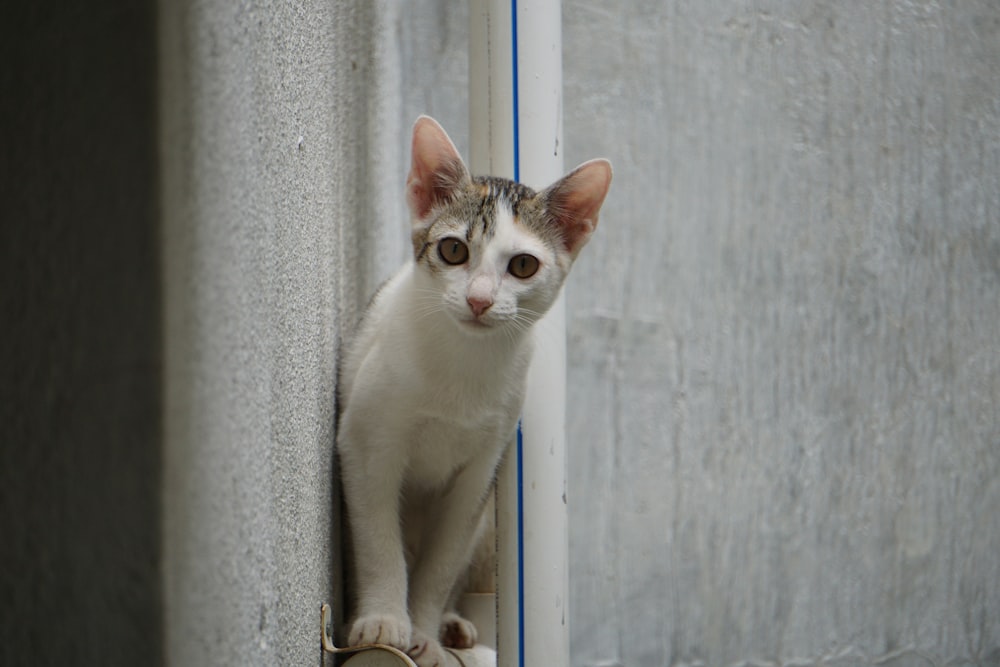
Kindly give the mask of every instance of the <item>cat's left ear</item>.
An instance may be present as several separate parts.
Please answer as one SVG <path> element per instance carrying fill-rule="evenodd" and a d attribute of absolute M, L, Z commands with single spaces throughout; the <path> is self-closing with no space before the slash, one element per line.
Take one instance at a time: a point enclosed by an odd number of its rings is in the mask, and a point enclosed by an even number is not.
<path fill-rule="evenodd" d="M 435 205 L 448 201 L 458 189 L 470 182 L 470 175 L 455 146 L 441 126 L 433 119 L 427 116 L 420 116 L 415 123 L 413 129 L 411 166 L 406 185 L 406 198 L 414 220 L 423 220 Z"/>
<path fill-rule="evenodd" d="M 600 209 L 608 192 L 612 178 L 612 167 L 607 159 L 594 159 L 580 165 L 542 193 L 547 211 L 560 228 L 565 248 L 574 259 L 586 243 L 597 226 Z"/>

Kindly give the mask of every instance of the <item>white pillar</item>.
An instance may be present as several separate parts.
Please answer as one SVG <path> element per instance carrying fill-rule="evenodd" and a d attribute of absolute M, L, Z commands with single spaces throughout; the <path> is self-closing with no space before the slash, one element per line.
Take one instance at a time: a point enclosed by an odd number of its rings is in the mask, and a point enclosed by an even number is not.
<path fill-rule="evenodd" d="M 520 436 L 509 453 L 498 477 L 497 502 L 498 561 L 497 610 L 498 666 L 568 665 L 567 589 L 567 520 L 565 490 L 565 308 L 561 297 L 536 328 L 537 349 L 530 373 Z M 558 1 L 500 0 L 473 0 L 470 5 L 470 159 L 472 171 L 513 178 L 538 189 L 556 181 L 563 173 L 561 125 L 561 13 Z"/>

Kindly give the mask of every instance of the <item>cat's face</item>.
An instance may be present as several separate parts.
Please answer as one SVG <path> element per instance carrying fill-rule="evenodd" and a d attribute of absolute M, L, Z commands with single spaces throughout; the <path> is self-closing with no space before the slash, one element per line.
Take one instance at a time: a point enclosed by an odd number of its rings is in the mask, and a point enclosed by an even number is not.
<path fill-rule="evenodd" d="M 426 292 L 420 299 L 430 313 L 438 307 L 463 329 L 472 333 L 525 330 L 547 311 L 557 296 L 572 260 L 556 234 L 546 233 L 544 205 L 534 192 L 514 182 L 492 178 L 478 178 L 453 192 L 449 200 L 435 209 L 422 226 L 414 228 L 414 250 L 418 269 L 422 274 L 421 286 Z"/>
<path fill-rule="evenodd" d="M 442 310 L 461 328 L 471 333 L 503 332 L 510 334 L 524 331 L 550 309 L 573 262 L 597 225 L 599 211 L 611 182 L 611 166 L 606 160 L 594 160 L 584 163 L 541 193 L 509 180 L 489 177 L 473 179 L 446 132 L 432 119 L 421 116 L 414 125 L 411 168 L 407 181 L 407 200 L 411 214 L 413 248 L 420 281 L 420 310 L 429 316 Z"/>

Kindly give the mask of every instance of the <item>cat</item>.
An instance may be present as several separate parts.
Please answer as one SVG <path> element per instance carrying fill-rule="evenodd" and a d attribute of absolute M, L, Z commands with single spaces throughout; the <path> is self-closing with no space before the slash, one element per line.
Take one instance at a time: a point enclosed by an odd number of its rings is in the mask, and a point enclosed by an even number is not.
<path fill-rule="evenodd" d="M 422 115 L 412 127 L 411 166 L 404 191 L 410 214 L 413 257 L 375 293 L 344 356 L 339 385 L 341 405 L 337 445 L 353 549 L 356 616 L 349 633 L 348 644 L 385 643 L 407 652 L 420 667 L 444 666 L 444 646 L 467 648 L 476 642 L 476 627 L 453 611 L 452 597 L 481 530 L 498 462 L 516 430 L 532 348 L 531 327 L 556 300 L 571 265 L 592 234 L 613 175 L 608 160 L 587 161 L 540 193 L 516 182 L 496 177 L 471 177 L 454 144 L 437 121 Z"/>

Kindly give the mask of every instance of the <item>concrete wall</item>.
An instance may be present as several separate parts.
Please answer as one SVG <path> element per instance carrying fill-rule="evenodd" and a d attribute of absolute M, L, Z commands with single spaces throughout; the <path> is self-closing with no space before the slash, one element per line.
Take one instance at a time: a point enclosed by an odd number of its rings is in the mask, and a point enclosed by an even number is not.
<path fill-rule="evenodd" d="M 569 288 L 571 444 L 572 642 L 575 665 L 782 664 L 893 665 L 1000 664 L 1000 66 L 1000 6 L 990 2 L 699 2 L 565 3 L 566 143 L 569 164 L 592 155 L 610 155 L 617 175 L 600 231 Z"/>
<path fill-rule="evenodd" d="M 367 94 L 370 17 L 366 3 L 238 3 L 193 1 L 161 3 L 161 147 L 163 159 L 163 237 L 165 264 L 165 369 L 164 546 L 165 640 L 171 665 L 320 664 L 318 625 L 320 604 L 333 598 L 339 559 L 332 540 L 336 498 L 333 483 L 336 354 L 341 326 L 353 320 L 358 268 L 363 266 L 368 234 L 358 215 L 367 205 Z"/>

